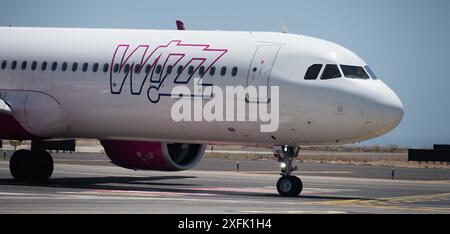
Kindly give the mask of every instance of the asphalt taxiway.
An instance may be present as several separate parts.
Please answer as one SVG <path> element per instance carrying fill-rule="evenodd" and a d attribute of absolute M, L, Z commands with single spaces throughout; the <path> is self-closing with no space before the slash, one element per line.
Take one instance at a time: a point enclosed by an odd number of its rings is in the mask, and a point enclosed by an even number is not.
<path fill-rule="evenodd" d="M 235 168 L 236 162 L 230 160 L 206 159 L 192 170 L 181 172 L 163 172 L 131 171 L 117 167 L 109 163 L 105 155 L 99 154 L 55 154 L 55 170 L 51 180 L 47 184 L 31 185 L 16 183 L 9 174 L 8 157 L 0 159 L 0 213 L 245 213 L 292 213 L 296 214 L 309 213 L 450 213 L 450 170 L 410 168 L 396 169 L 395 180 L 391 178 L 391 168 L 353 165 L 325 164 L 302 164 L 296 174 L 303 180 L 304 188 L 301 196 L 297 198 L 283 198 L 278 195 L 275 184 L 279 177 L 277 165 L 275 161 L 241 161 L 239 173 Z"/>

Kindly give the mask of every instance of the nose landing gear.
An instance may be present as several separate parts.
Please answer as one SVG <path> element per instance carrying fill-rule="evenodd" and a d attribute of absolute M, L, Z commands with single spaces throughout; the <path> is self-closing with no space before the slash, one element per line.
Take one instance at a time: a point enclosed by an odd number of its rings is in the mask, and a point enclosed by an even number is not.
<path fill-rule="evenodd" d="M 280 163 L 281 167 L 281 175 L 282 177 L 278 180 L 277 185 L 277 189 L 280 195 L 286 197 L 297 197 L 301 192 L 303 188 L 303 184 L 300 178 L 291 175 L 292 172 L 299 168 L 293 164 L 294 159 L 297 157 L 301 147 L 291 146 L 275 146 L 273 149 L 275 155 Z"/>

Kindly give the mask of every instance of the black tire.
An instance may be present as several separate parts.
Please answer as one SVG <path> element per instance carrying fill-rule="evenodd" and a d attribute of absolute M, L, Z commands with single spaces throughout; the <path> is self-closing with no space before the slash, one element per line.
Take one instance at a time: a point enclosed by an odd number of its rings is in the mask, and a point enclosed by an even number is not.
<path fill-rule="evenodd" d="M 51 155 L 46 151 L 42 150 L 43 151 L 39 151 L 33 152 L 33 164 L 32 166 L 33 176 L 31 179 L 32 182 L 44 182 L 48 180 L 51 176 L 53 172 L 54 168 L 53 160 Z"/>
<path fill-rule="evenodd" d="M 15 180 L 19 182 L 30 182 L 34 183 L 39 182 L 44 182 L 48 180 L 52 174 L 54 168 L 53 164 L 53 160 L 51 156 L 48 152 L 44 151 L 38 151 L 34 152 L 27 150 L 20 150 L 15 152 L 12 156 L 10 160 L 10 171 Z"/>
<path fill-rule="evenodd" d="M 303 188 L 303 186 L 302 182 L 298 177 L 294 176 L 283 176 L 278 180 L 277 185 L 277 189 L 280 195 L 286 197 L 298 197 L 301 192 Z"/>
<path fill-rule="evenodd" d="M 31 151 L 25 150 L 19 150 L 15 152 L 14 152 L 12 156 L 11 157 L 9 166 L 11 175 L 13 176 L 16 181 L 21 182 L 25 182 L 29 181 L 31 177 L 30 162 L 32 155 Z"/>

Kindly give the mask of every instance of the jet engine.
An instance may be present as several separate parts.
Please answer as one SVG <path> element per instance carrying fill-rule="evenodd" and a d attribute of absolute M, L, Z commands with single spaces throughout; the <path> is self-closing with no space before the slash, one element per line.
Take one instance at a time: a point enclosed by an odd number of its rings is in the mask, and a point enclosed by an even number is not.
<path fill-rule="evenodd" d="M 172 143 L 154 142 L 130 141 L 107 140 L 102 140 L 101 143 L 103 146 L 107 155 L 114 164 L 121 167 L 134 170 L 145 170 L 168 171 L 178 171 L 187 170 L 195 166 L 200 161 L 204 154 L 205 150 L 205 145 L 193 144 Z"/>

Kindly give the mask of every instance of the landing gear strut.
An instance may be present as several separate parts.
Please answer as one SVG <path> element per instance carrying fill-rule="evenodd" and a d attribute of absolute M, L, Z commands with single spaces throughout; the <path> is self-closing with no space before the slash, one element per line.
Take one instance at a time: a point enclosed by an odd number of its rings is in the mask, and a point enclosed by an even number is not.
<path fill-rule="evenodd" d="M 299 168 L 293 164 L 294 159 L 297 157 L 301 147 L 291 146 L 275 146 L 273 149 L 275 155 L 280 163 L 281 167 L 281 177 L 278 181 L 277 185 L 277 189 L 280 195 L 286 197 L 297 197 L 301 192 L 303 188 L 302 181 L 297 177 L 290 174 Z"/>
<path fill-rule="evenodd" d="M 51 156 L 47 151 L 43 150 L 37 150 L 33 151 L 27 150 L 17 150 L 12 156 L 10 160 L 10 171 L 15 180 L 19 182 L 26 182 L 35 183 L 44 182 L 48 180 L 52 174 L 54 169 L 53 160 Z"/>

